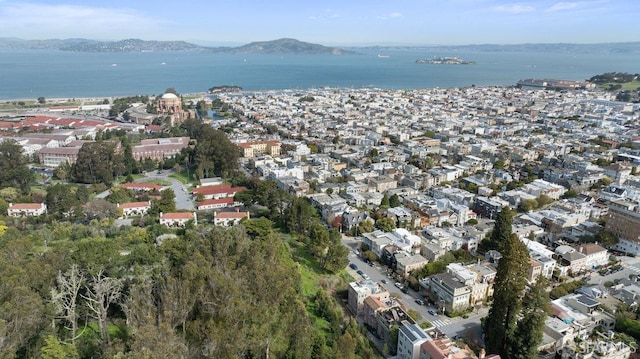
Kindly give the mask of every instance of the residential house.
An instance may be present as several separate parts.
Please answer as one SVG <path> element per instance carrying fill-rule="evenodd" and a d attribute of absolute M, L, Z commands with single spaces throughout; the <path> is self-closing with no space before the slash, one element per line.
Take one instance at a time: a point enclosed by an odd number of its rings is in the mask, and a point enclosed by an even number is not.
<path fill-rule="evenodd" d="M 219 226 L 232 226 L 238 224 L 241 220 L 245 218 L 250 219 L 250 212 L 246 211 L 234 211 L 232 212 L 216 212 L 214 216 L 214 225 Z"/>
<path fill-rule="evenodd" d="M 7 210 L 7 215 L 13 217 L 33 217 L 42 215 L 47 213 L 47 205 L 44 203 L 9 203 L 9 206 Z"/>
<path fill-rule="evenodd" d="M 197 188 L 192 191 L 193 198 L 197 198 L 201 195 L 204 200 L 209 199 L 234 198 L 235 194 L 242 191 L 247 189 L 244 187 L 233 187 L 228 184 L 221 184 L 223 185 L 206 186 Z"/>
<path fill-rule="evenodd" d="M 355 315 L 359 315 L 363 313 L 365 299 L 371 296 L 375 296 L 380 300 L 384 302 L 389 300 L 389 292 L 383 287 L 377 283 L 371 280 L 364 280 L 362 281 L 349 283 L 347 308 Z"/>
<path fill-rule="evenodd" d="M 395 253 L 394 258 L 395 269 L 397 273 L 401 274 L 403 277 L 407 277 L 412 271 L 417 270 L 422 268 L 429 263 L 428 260 L 419 254 L 415 254 L 411 255 L 403 251 Z"/>
<path fill-rule="evenodd" d="M 184 212 L 164 213 L 160 212 L 160 223 L 169 227 L 184 227 L 189 221 L 193 221 L 194 224 L 197 224 L 197 216 L 196 212 Z"/>
<path fill-rule="evenodd" d="M 235 205 L 234 198 L 220 198 L 218 199 L 208 199 L 197 203 L 197 210 L 201 211 L 206 210 L 218 209 L 230 207 Z"/>
<path fill-rule="evenodd" d="M 125 218 L 131 216 L 142 215 L 146 214 L 151 207 L 151 201 L 144 201 L 142 202 L 131 202 L 127 203 L 117 204 L 117 208 L 122 211 L 122 214 Z"/>

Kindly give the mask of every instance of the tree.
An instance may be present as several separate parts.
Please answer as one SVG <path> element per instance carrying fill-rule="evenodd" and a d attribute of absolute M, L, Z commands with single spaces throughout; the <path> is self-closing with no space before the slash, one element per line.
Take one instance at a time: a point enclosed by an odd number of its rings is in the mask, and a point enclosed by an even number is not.
<path fill-rule="evenodd" d="M 613 246 L 619 242 L 619 241 L 618 237 L 614 234 L 608 231 L 604 230 L 603 230 L 599 232 L 594 236 L 595 241 L 596 241 L 601 244 L 605 247 L 607 248 Z"/>
<path fill-rule="evenodd" d="M 74 194 L 72 185 L 60 184 L 55 184 L 47 188 L 47 193 L 45 197 L 45 204 L 46 202 L 48 212 L 56 215 L 61 216 L 71 210 L 72 207 L 80 203 Z"/>
<path fill-rule="evenodd" d="M 389 232 L 393 231 L 396 227 L 395 223 L 392 219 L 388 217 L 384 217 L 377 220 L 375 224 L 376 228 L 377 228 L 385 232 Z"/>
<path fill-rule="evenodd" d="M 196 168 L 196 172 L 199 178 L 205 178 L 219 176 L 226 178 L 231 175 L 233 171 L 237 170 L 237 162 L 240 156 L 240 149 L 227 138 L 226 134 L 222 131 L 214 129 L 209 126 L 201 126 L 198 134 L 196 138 L 197 143 L 194 149 L 194 163 Z"/>
<path fill-rule="evenodd" d="M 80 294 L 84 298 L 86 303 L 89 315 L 98 322 L 99 333 L 104 343 L 109 344 L 110 339 L 107 320 L 109 307 L 118 301 L 122 295 L 123 283 L 120 279 L 105 276 L 101 269 L 97 274 L 93 275 L 90 280 L 89 285 L 85 286 L 86 294 Z"/>
<path fill-rule="evenodd" d="M 102 199 L 94 199 L 86 204 L 83 209 L 84 214 L 88 220 L 96 219 L 100 220 L 108 218 L 115 218 L 117 215 L 117 206 L 114 204 Z"/>
<path fill-rule="evenodd" d="M 77 308 L 79 295 L 85 280 L 84 276 L 76 264 L 72 264 L 70 268 L 65 273 L 59 272 L 57 278 L 57 287 L 51 289 L 51 300 L 54 305 L 56 312 L 65 323 L 65 328 L 70 331 L 72 344 L 75 344 L 77 330 L 78 312 Z"/>
<path fill-rule="evenodd" d="M 78 352 L 76 348 L 73 344 L 67 344 L 60 342 L 54 335 L 50 335 L 45 338 L 45 343 L 40 350 L 40 358 L 45 359 L 72 359 L 79 358 Z"/>
<path fill-rule="evenodd" d="M 171 188 L 167 188 L 161 192 L 161 197 L 157 203 L 159 211 L 165 213 L 167 213 L 176 212 L 175 193 Z"/>
<path fill-rule="evenodd" d="M 548 284 L 546 278 L 539 276 L 536 281 L 526 292 L 523 301 L 523 305 L 521 319 L 518 323 L 517 328 L 511 340 L 512 358 L 517 359 L 533 359 L 537 358 L 538 348 L 543 339 L 543 332 L 546 319 L 550 312 L 549 296 L 546 291 Z"/>
<path fill-rule="evenodd" d="M 19 189 L 24 193 L 28 193 L 29 189 L 29 184 L 33 181 L 35 177 L 32 171 L 29 170 L 28 165 L 28 158 L 23 153 L 22 147 L 13 140 L 5 139 L 0 144 L 0 188 L 15 187 Z"/>
<path fill-rule="evenodd" d="M 511 210 L 505 206 L 498 214 L 495 221 L 494 227 L 489 238 L 484 240 L 483 241 L 483 250 L 501 250 L 502 245 L 511 237 L 512 231 L 512 225 L 513 221 L 512 214 Z"/>
<path fill-rule="evenodd" d="M 533 210 L 539 207 L 539 206 L 538 202 L 534 199 L 525 199 L 521 202 L 520 207 L 520 209 L 524 212 L 528 212 Z"/>
<path fill-rule="evenodd" d="M 45 97 L 41 96 L 37 98 L 38 105 L 39 104 L 45 104 L 46 102 L 46 101 Z"/>
<path fill-rule="evenodd" d="M 383 196 L 382 200 L 381 198 L 380 208 L 382 209 L 386 209 L 390 208 L 390 200 L 386 193 Z"/>
<path fill-rule="evenodd" d="M 72 177 L 76 182 L 93 184 L 96 183 L 103 183 L 110 186 L 114 179 L 114 176 L 122 166 L 122 156 L 117 156 L 115 152 L 115 143 L 104 141 L 98 141 L 84 144 L 78 153 L 78 157 L 75 163 L 72 167 Z"/>
<path fill-rule="evenodd" d="M 330 243 L 326 254 L 323 267 L 329 271 L 335 273 L 344 268 L 348 264 L 348 259 L 349 249 L 341 243 L 341 235 L 338 230 L 332 229 L 329 235 L 330 239 Z"/>
<path fill-rule="evenodd" d="M 499 261 L 494 286 L 493 302 L 483 326 L 486 348 L 489 353 L 495 353 L 508 358 L 512 352 L 511 343 L 509 339 L 513 337 L 522 306 L 522 299 L 526 283 L 526 278 L 529 262 L 529 255 L 526 247 L 516 234 L 511 234 L 502 245 L 501 252 L 503 256 Z M 503 227 L 499 227 L 503 231 L 511 233 L 510 227 L 508 231 Z M 497 236 L 502 237 L 503 233 Z"/>
<path fill-rule="evenodd" d="M 392 208 L 399 207 L 402 205 L 398 195 L 397 194 L 393 194 L 389 199 L 389 206 Z"/>

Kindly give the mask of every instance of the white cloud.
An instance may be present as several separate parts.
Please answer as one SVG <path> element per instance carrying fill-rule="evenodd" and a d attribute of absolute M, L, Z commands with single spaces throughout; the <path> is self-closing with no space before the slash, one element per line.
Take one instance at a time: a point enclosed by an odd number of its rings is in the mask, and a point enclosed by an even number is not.
<path fill-rule="evenodd" d="M 332 9 L 325 9 L 321 14 L 317 15 L 310 15 L 309 18 L 311 20 L 333 19 L 342 17 L 342 15 L 333 11 Z"/>
<path fill-rule="evenodd" d="M 104 7 L 97 7 L 66 5 L 50 5 L 27 3 L 4 2 L 0 0 L 0 33 L 24 34 L 22 36 L 44 37 L 48 38 L 55 37 L 88 37 L 111 38 L 121 36 L 120 34 L 149 34 L 160 29 L 163 22 L 156 20 L 136 11 L 128 9 L 116 9 Z"/>
<path fill-rule="evenodd" d="M 520 4 L 514 4 L 512 5 L 505 5 L 497 6 L 493 8 L 494 11 L 511 13 L 513 14 L 517 14 L 531 12 L 535 11 L 534 7 L 530 5 Z"/>
<path fill-rule="evenodd" d="M 398 12 L 391 12 L 391 13 L 380 15 L 375 18 L 386 20 L 387 19 L 395 18 L 399 18 L 403 16 L 402 13 Z"/>
<path fill-rule="evenodd" d="M 575 2 L 559 2 L 557 3 L 556 3 L 546 10 L 547 11 L 549 12 L 564 11 L 576 8 L 579 5 Z"/>

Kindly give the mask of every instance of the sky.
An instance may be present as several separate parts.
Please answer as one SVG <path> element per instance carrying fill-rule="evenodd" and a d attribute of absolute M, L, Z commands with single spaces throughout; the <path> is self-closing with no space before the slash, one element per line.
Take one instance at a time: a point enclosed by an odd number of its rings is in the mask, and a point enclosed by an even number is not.
<path fill-rule="evenodd" d="M 543 0 L 519 1 L 497 0 L 278 0 L 185 0 L 181 1 L 151 0 L 0 0 L 0 37 L 15 37 L 24 39 L 83 38 L 101 40 L 116 40 L 134 38 L 149 40 L 181 40 L 207 45 L 237 45 L 286 37 L 327 45 L 361 46 L 372 45 L 455 45 L 478 44 L 567 43 L 594 43 L 640 41 L 640 0 L 589 0 L 567 1 Z"/>

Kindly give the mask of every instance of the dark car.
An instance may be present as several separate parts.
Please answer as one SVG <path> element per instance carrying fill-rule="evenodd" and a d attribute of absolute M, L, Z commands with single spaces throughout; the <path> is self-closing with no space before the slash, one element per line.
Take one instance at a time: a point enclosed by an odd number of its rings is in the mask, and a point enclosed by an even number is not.
<path fill-rule="evenodd" d="M 359 269 L 358 268 L 356 264 L 355 263 L 351 263 L 350 262 L 349 267 L 355 270 Z"/>
<path fill-rule="evenodd" d="M 358 270 L 357 273 L 362 276 L 364 275 L 364 272 L 362 270 Z"/>
<path fill-rule="evenodd" d="M 381 279 L 381 283 L 386 284 L 388 283 L 387 280 L 383 279 Z"/>

